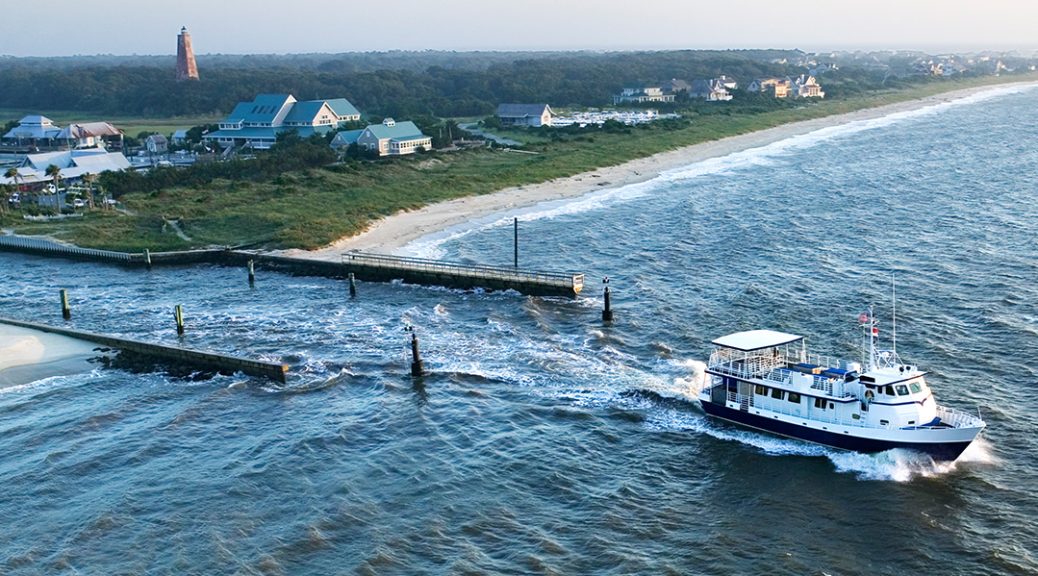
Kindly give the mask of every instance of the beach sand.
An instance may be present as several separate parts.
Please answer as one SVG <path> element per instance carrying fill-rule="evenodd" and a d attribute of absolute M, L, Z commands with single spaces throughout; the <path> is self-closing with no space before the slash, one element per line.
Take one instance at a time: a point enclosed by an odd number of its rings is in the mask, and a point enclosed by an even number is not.
<path fill-rule="evenodd" d="M 1010 83 L 959 90 L 910 101 L 783 125 L 773 128 L 694 145 L 570 177 L 537 184 L 509 188 L 487 195 L 466 197 L 427 206 L 417 210 L 399 213 L 377 221 L 361 234 L 341 239 L 322 249 L 311 251 L 296 250 L 284 251 L 285 255 L 338 261 L 343 252 L 351 250 L 393 254 L 414 240 L 492 214 L 531 206 L 542 202 L 577 197 L 590 193 L 647 181 L 666 171 L 684 167 L 698 162 L 768 145 L 780 141 L 826 128 L 858 121 L 880 118 L 896 113 L 915 110 L 1005 87 Z"/>
<path fill-rule="evenodd" d="M 49 377 L 79 373 L 91 370 L 93 366 L 88 360 L 98 355 L 92 351 L 96 345 L 63 336 L 36 331 L 24 328 L 0 324 L 0 389 L 17 386 Z"/>

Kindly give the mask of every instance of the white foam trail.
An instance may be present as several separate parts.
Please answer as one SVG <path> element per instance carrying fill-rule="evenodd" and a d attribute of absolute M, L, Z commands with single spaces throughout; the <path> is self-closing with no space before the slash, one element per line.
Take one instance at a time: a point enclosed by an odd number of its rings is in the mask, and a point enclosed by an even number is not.
<path fill-rule="evenodd" d="M 644 388 L 658 394 L 663 397 L 676 398 L 691 402 L 695 402 L 706 381 L 706 364 L 702 361 L 691 359 L 671 359 L 667 364 L 682 372 L 682 375 L 675 377 L 671 380 L 660 379 L 647 381 Z"/>
<path fill-rule="evenodd" d="M 444 258 L 443 245 L 478 231 L 511 225 L 514 217 L 520 217 L 525 221 L 549 219 L 596 210 L 644 197 L 664 185 L 710 175 L 728 174 L 737 169 L 773 165 L 779 157 L 836 139 L 869 130 L 890 126 L 906 120 L 940 113 L 955 107 L 969 105 L 1004 96 L 1031 91 L 1038 88 L 1038 83 L 993 88 L 965 97 L 941 102 L 913 110 L 893 113 L 877 118 L 854 121 L 794 136 L 763 146 L 732 153 L 721 157 L 707 159 L 687 166 L 664 172 L 654 178 L 644 182 L 591 192 L 579 197 L 542 202 L 523 209 L 498 212 L 421 237 L 396 250 L 395 254 L 435 259 Z"/>
<path fill-rule="evenodd" d="M 918 478 L 927 478 L 947 474 L 957 470 L 960 465 L 971 463 L 994 464 L 996 460 L 991 449 L 991 445 L 981 437 L 972 443 L 955 462 L 935 462 L 927 455 L 912 451 L 896 449 L 874 454 L 865 454 L 853 452 L 832 452 L 827 455 L 839 472 L 856 474 L 859 479 L 902 482 L 908 482 Z"/>

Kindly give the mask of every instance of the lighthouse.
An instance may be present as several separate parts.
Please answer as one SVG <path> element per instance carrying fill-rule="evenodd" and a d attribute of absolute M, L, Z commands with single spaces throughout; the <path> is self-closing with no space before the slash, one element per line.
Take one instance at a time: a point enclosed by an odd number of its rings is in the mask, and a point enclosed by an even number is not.
<path fill-rule="evenodd" d="M 186 28 L 182 27 L 180 34 L 178 35 L 176 77 L 177 81 L 192 80 L 198 80 L 199 76 L 192 47 L 191 37 Z"/>

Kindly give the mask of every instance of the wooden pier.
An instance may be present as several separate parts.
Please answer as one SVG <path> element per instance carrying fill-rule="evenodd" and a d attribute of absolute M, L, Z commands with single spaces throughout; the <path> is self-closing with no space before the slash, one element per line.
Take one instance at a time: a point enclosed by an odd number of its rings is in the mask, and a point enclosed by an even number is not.
<path fill-rule="evenodd" d="M 342 264 L 347 270 L 356 274 L 358 278 L 390 281 L 398 278 L 406 283 L 443 286 L 464 289 L 514 290 L 522 294 L 546 296 L 564 296 L 575 297 L 583 288 L 583 274 L 571 274 L 524 270 L 516 268 L 469 265 L 424 259 L 372 254 L 357 252 L 350 252 L 342 256 Z"/>
<path fill-rule="evenodd" d="M 0 323 L 69 337 L 98 344 L 103 346 L 126 351 L 146 356 L 223 373 L 241 372 L 253 376 L 268 378 L 282 383 L 286 381 L 288 366 L 283 364 L 243 358 L 220 354 L 145 342 L 113 336 L 52 326 L 38 323 L 15 320 L 0 317 Z"/>
<path fill-rule="evenodd" d="M 346 279 L 351 274 L 359 281 L 384 282 L 400 280 L 406 283 L 464 289 L 513 290 L 523 295 L 576 297 L 583 288 L 584 274 L 524 270 L 516 267 L 495 267 L 355 252 L 344 253 L 339 262 L 304 258 L 298 258 L 229 249 L 214 249 L 171 252 L 148 252 L 137 254 L 80 248 L 40 239 L 14 236 L 0 236 L 0 250 L 143 267 L 198 264 L 203 263 L 246 268 L 251 260 L 255 268 L 273 270 L 299 275 L 329 277 Z"/>

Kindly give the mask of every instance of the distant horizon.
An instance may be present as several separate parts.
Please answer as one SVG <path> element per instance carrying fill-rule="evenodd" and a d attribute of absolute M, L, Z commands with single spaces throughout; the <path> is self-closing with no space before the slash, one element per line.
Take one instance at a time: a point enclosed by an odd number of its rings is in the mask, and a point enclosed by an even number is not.
<path fill-rule="evenodd" d="M 500 53 L 601 53 L 674 52 L 689 51 L 693 52 L 758 51 L 800 51 L 810 54 L 865 52 L 919 52 L 932 55 L 948 54 L 1005 53 L 1013 52 L 1025 54 L 1038 55 L 1038 47 L 1012 46 L 991 47 L 969 46 L 932 48 L 920 47 L 840 47 L 809 49 L 798 47 L 714 47 L 698 48 L 676 47 L 612 48 L 459 48 L 413 48 L 357 50 L 288 52 L 195 52 L 196 58 L 228 56 L 287 56 L 368 54 L 391 53 Z M 108 57 L 113 58 L 150 58 L 167 57 L 175 60 L 175 50 L 167 53 L 86 53 L 50 55 L 20 55 L 0 53 L 0 59 L 47 59 Z"/>
<path fill-rule="evenodd" d="M 22 58 L 113 56 L 158 56 L 176 53 L 176 36 L 184 25 L 192 35 L 196 55 L 260 55 L 337 54 L 400 51 L 524 52 L 800 49 L 810 52 L 843 51 L 919 51 L 933 54 L 985 51 L 1036 51 L 1038 47 L 1032 28 L 1038 17 L 1038 5 L 1021 5 L 1013 0 L 995 0 L 952 7 L 942 0 L 844 0 L 837 15 L 828 0 L 788 0 L 780 5 L 769 0 L 728 0 L 721 4 L 698 6 L 679 0 L 660 0 L 644 10 L 616 0 L 557 2 L 550 0 L 518 0 L 507 6 L 473 0 L 401 0 L 391 5 L 366 4 L 347 6 L 333 0 L 301 0 L 289 8 L 263 7 L 241 0 L 180 0 L 174 4 L 140 5 L 129 0 L 97 0 L 88 4 L 62 0 L 42 0 L 10 6 L 6 14 L 10 23 L 45 22 L 48 30 L 88 30 L 92 33 L 48 34 L 42 42 L 38 26 L 9 26 L 0 40 L 0 56 Z M 93 31 L 111 30 L 113 18 L 117 19 L 119 33 L 98 34 Z"/>

